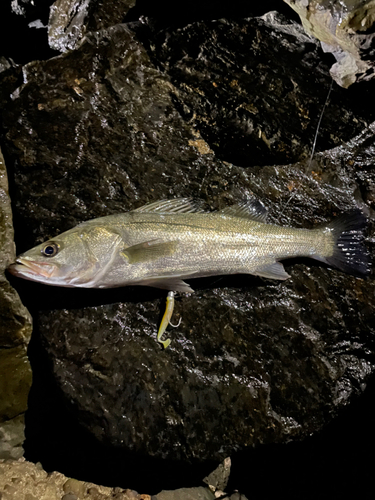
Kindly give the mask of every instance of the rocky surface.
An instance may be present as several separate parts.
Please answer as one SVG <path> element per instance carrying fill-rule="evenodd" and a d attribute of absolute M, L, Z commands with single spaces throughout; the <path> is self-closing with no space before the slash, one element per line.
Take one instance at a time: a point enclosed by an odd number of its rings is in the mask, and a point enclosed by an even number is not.
<path fill-rule="evenodd" d="M 306 34 L 301 26 L 273 11 L 255 19 L 206 21 L 174 29 L 137 29 L 138 35 L 144 42 L 154 64 L 168 74 L 177 89 L 174 101 L 185 120 L 199 132 L 219 158 L 245 168 L 262 165 L 290 163 L 310 155 L 319 115 L 327 96 L 331 81 L 327 73 L 327 67 L 322 61 L 318 43 Z M 318 150 L 329 149 L 355 136 L 373 120 L 373 107 L 364 106 L 358 99 L 353 99 L 353 93 L 336 91 L 331 95 L 328 112 L 324 116 L 319 133 Z M 233 50 L 237 56 L 230 57 Z"/>
<path fill-rule="evenodd" d="M 151 500 L 150 496 L 146 494 L 139 494 L 135 491 L 106 487 L 69 478 L 58 472 L 48 473 L 44 471 L 40 464 L 34 464 L 23 459 L 16 461 L 6 461 L 0 460 L 0 490 L 2 500 L 104 500 L 110 499 L 119 500 Z"/>
<path fill-rule="evenodd" d="M 27 349 L 31 334 L 31 318 L 28 312 L 21 302 L 17 293 L 10 285 L 3 274 L 7 266 L 15 259 L 15 251 L 11 209 L 8 191 L 8 185 L 4 159 L 0 149 L 0 458 L 19 458 L 23 453 L 22 445 L 24 440 L 24 415 L 27 408 L 27 400 L 31 382 L 31 369 L 27 354 Z"/>
<path fill-rule="evenodd" d="M 86 32 L 93 31 L 109 27 L 122 22 L 129 10 L 135 6 L 137 0 L 123 0 L 111 1 L 110 5 L 106 2 L 94 2 L 90 0 L 57 0 L 51 5 L 48 27 L 48 41 L 51 48 L 60 52 L 64 52 L 76 48 Z"/>
<path fill-rule="evenodd" d="M 0 491 L 2 500 L 127 500 L 213 500 L 222 496 L 230 500 L 247 500 L 245 496 L 238 493 L 228 495 L 211 485 L 212 481 L 208 480 L 209 487 L 181 488 L 174 490 L 164 490 L 155 495 L 139 494 L 136 491 L 117 487 L 107 487 L 67 477 L 59 472 L 47 473 L 40 464 L 28 463 L 23 457 L 18 460 L 0 460 Z M 219 468 L 211 474 L 215 476 L 214 482 L 218 481 L 221 486 L 226 486 L 230 465 L 228 460 L 225 467 L 224 480 L 223 479 L 223 470 Z"/>
<path fill-rule="evenodd" d="M 306 31 L 320 40 L 324 51 L 334 54 L 337 62 L 329 69 L 333 79 L 340 85 L 346 88 L 356 81 L 372 79 L 375 74 L 374 67 L 374 36 L 375 5 L 373 1 L 351 0 L 336 0 L 332 1 L 320 0 L 284 0 L 298 13 Z"/>
<path fill-rule="evenodd" d="M 374 95 L 371 82 L 349 92 L 334 86 L 316 144 L 320 154 L 309 160 L 314 134 L 330 83 L 329 72 L 315 43 L 298 26 L 272 13 L 261 18 L 194 22 L 188 25 L 165 27 L 148 19 L 88 33 L 75 49 L 48 61 L 34 61 L 20 68 L 7 62 L 1 75 L 2 142 L 9 170 L 18 253 L 89 218 L 127 210 L 161 198 L 192 196 L 202 199 L 210 209 L 222 208 L 254 193 L 269 209 L 271 221 L 309 228 L 357 205 L 370 217 L 368 247 L 373 254 L 374 175 L 372 171 L 375 114 L 365 97 Z M 299 440 L 320 430 L 364 389 L 374 367 L 374 281 L 355 278 L 309 261 L 297 261 L 286 264 L 292 279 L 282 283 L 241 276 L 192 281 L 196 294 L 178 297 L 174 318 L 183 317 L 180 327 L 171 331 L 172 345 L 162 352 L 154 339 L 166 295 L 159 290 L 134 288 L 110 291 L 54 289 L 12 279 L 35 318 L 34 345 L 31 350 L 36 380 L 30 397 L 29 450 L 34 439 L 33 459 L 55 447 L 58 451 L 56 470 L 69 469 L 75 460 L 90 464 L 83 474 L 92 478 L 96 470 L 107 470 L 113 485 L 126 481 L 121 453 L 125 453 L 133 485 L 135 463 L 143 480 L 157 469 L 158 482 L 186 484 L 188 461 L 201 467 L 240 451 L 249 453 L 253 446 Z M 79 422 L 100 443 L 82 451 L 75 436 L 69 436 L 69 419 Z M 57 400 L 55 413 L 48 406 Z"/>

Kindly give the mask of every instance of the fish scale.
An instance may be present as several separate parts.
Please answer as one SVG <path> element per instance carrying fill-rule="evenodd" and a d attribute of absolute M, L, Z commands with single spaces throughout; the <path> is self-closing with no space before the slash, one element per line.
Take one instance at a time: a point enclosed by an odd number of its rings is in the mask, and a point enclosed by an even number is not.
<path fill-rule="evenodd" d="M 362 242 L 366 219 L 359 210 L 316 229 L 292 228 L 266 223 L 266 209 L 258 202 L 253 200 L 215 212 L 206 213 L 189 198 L 183 198 L 152 203 L 130 212 L 106 216 L 82 223 L 52 240 L 36 247 L 19 256 L 9 270 L 20 277 L 58 286 L 108 288 L 137 284 L 157 287 L 175 291 L 193 291 L 184 279 L 226 274 L 245 273 L 276 279 L 287 279 L 288 275 L 279 260 L 292 257 L 310 257 L 335 266 L 347 272 L 362 275 L 368 273 L 369 259 Z"/>

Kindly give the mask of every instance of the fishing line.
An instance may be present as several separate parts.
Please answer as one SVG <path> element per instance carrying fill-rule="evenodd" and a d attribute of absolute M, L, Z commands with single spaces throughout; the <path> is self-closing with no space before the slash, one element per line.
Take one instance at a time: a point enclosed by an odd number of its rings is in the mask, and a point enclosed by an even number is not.
<path fill-rule="evenodd" d="M 315 134 L 311 153 L 309 160 L 305 169 L 305 173 L 307 173 L 310 169 L 315 151 L 318 136 L 321 123 L 324 113 L 329 101 L 330 96 L 333 86 L 333 79 L 331 79 L 331 81 L 329 89 L 319 118 Z M 283 214 L 286 207 L 293 198 L 295 194 L 294 190 L 289 198 L 285 204 L 280 214 L 281 215 Z"/>
<path fill-rule="evenodd" d="M 321 123 L 324 113 L 329 101 L 330 96 L 333 86 L 333 79 L 331 79 L 331 81 L 328 93 L 324 104 L 321 112 L 317 126 L 315 135 L 312 149 L 308 164 L 308 169 L 310 168 L 315 151 L 317 140 L 318 135 Z"/>

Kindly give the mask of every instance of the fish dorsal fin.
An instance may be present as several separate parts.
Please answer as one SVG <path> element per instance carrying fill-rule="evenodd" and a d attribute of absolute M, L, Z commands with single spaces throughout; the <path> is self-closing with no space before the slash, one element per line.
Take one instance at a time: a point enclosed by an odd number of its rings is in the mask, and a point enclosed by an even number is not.
<path fill-rule="evenodd" d="M 148 241 L 128 247 L 122 251 L 122 255 L 127 259 L 130 264 L 134 264 L 142 262 L 148 262 L 156 260 L 173 254 L 177 246 L 177 241 L 168 241 L 166 242 L 159 239 Z"/>
<path fill-rule="evenodd" d="M 136 209 L 132 212 L 155 213 L 201 213 L 205 211 L 191 198 L 176 198 L 169 200 L 163 200 L 155 202 L 150 203 Z"/>
<path fill-rule="evenodd" d="M 226 215 L 245 218 L 256 221 L 261 222 L 266 222 L 267 217 L 268 213 L 266 208 L 257 200 L 251 199 L 238 204 L 236 204 L 225 208 L 219 213 Z"/>
<path fill-rule="evenodd" d="M 290 277 L 290 276 L 285 270 L 283 265 L 279 262 L 275 262 L 271 264 L 257 269 L 251 274 L 253 274 L 261 277 L 273 279 L 284 280 Z"/>

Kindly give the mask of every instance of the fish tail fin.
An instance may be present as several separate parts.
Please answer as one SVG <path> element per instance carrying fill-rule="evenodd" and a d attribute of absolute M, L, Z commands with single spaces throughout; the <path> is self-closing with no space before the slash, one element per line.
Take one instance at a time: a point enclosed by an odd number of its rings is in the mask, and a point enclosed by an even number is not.
<path fill-rule="evenodd" d="M 364 230 L 366 229 L 367 219 L 363 213 L 359 209 L 343 215 L 333 220 L 329 225 L 324 227 L 324 233 L 328 230 L 334 239 L 334 248 L 331 256 L 318 257 L 318 259 L 349 274 L 357 276 L 365 276 L 369 274 L 370 270 L 370 256 L 363 242 L 364 238 Z"/>

